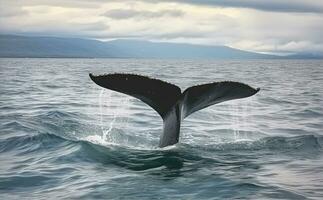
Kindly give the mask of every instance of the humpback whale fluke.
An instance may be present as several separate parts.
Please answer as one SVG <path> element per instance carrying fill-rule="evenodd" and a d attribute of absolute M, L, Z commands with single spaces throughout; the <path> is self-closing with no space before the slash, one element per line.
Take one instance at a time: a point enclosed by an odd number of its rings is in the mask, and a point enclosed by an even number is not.
<path fill-rule="evenodd" d="M 227 81 L 221 82 L 217 82 L 206 84 L 189 87 L 182 93 L 180 88 L 178 86 L 156 79 L 154 79 L 144 76 L 132 74 L 108 74 L 96 76 L 89 74 L 90 78 L 98 85 L 105 88 L 129 95 L 139 99 L 153 108 L 163 118 L 163 132 L 160 138 L 159 147 L 164 147 L 178 143 L 179 137 L 181 120 L 188 116 L 194 112 L 215 104 L 230 100 L 248 97 L 254 95 L 260 90 L 259 88 L 255 89 L 243 83 Z"/>

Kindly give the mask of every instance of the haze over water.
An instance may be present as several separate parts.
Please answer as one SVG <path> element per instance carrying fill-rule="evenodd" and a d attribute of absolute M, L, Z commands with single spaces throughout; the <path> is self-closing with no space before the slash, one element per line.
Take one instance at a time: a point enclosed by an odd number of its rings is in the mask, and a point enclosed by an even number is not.
<path fill-rule="evenodd" d="M 323 100 L 323 62 L 319 60 L 225 60 L 219 61 L 181 60 L 109 59 L 0 59 L 0 124 L 1 128 L 0 141 L 0 199 L 198 199 L 323 199 L 323 194 Z M 157 148 L 160 134 L 162 133 L 162 120 L 154 110 L 138 100 L 122 94 L 103 89 L 93 83 L 88 76 L 90 72 L 96 74 L 121 72 L 145 75 L 161 79 L 179 86 L 183 90 L 193 85 L 226 80 L 237 81 L 261 88 L 260 92 L 250 98 L 221 103 L 196 112 L 182 122 L 180 144 L 163 149 Z"/>

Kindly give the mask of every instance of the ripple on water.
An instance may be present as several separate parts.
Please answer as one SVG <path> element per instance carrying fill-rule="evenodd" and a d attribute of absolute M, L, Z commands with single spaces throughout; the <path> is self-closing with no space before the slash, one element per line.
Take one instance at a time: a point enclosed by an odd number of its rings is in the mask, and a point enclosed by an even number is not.
<path fill-rule="evenodd" d="M 205 61 L 106 59 L 0 59 L 1 92 L 0 101 L 0 199 L 191 199 L 321 199 L 323 183 L 322 171 L 323 161 L 322 147 L 323 143 L 322 130 L 322 82 L 322 62 L 318 61 L 269 60 L 239 61 Z M 229 102 L 213 106 L 186 118 L 182 125 L 181 140 L 179 144 L 161 149 L 157 147 L 162 128 L 162 121 L 157 113 L 140 101 L 98 87 L 89 80 L 88 73 L 129 72 L 129 68 L 133 72 L 159 78 L 177 84 L 183 89 L 196 84 L 224 80 L 242 81 L 256 87 L 261 87 L 261 91 L 254 97 L 243 100 Z"/>

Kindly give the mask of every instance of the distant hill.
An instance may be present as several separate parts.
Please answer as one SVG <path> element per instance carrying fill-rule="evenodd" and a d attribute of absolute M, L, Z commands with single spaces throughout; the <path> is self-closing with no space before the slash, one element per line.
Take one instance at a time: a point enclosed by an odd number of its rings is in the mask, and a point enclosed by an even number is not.
<path fill-rule="evenodd" d="M 277 58 L 277 56 L 256 53 L 239 50 L 224 46 L 216 46 L 196 45 L 190 44 L 168 43 L 161 43 L 144 41 L 136 40 L 114 40 L 107 43 L 107 44 L 112 45 L 123 51 L 123 52 L 131 57 L 142 58 L 179 58 L 184 59 L 188 58 L 199 59 L 247 59 L 270 58 Z"/>
<path fill-rule="evenodd" d="M 268 59 L 285 58 L 278 56 L 255 53 L 236 49 L 224 46 L 213 46 L 186 44 L 170 43 L 161 43 L 137 40 L 113 40 L 108 42 L 104 42 L 96 40 L 73 38 L 43 37 L 35 37 L 11 35 L 0 35 L 0 57 L 19 57 L 42 58 L 50 58 L 48 57 L 61 58 L 169 58 L 192 59 Z M 296 54 L 295 57 L 289 57 L 292 58 L 300 58 Z"/>
<path fill-rule="evenodd" d="M 94 40 L 83 39 L 69 38 L 45 37 L 31 37 L 8 35 L 0 35 L 0 57 L 61 57 L 65 58 L 72 57 L 79 57 L 83 58 L 92 57 L 96 57 L 100 58 L 105 57 L 117 57 L 117 55 L 122 53 L 116 51 L 118 50 L 103 42 L 98 41 Z"/>

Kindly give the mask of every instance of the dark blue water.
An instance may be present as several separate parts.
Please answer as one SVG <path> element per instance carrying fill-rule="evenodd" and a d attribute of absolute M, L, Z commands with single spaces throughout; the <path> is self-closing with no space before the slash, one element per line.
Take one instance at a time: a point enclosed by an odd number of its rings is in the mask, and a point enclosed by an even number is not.
<path fill-rule="evenodd" d="M 323 62 L 307 60 L 206 61 L 106 59 L 0 59 L 0 128 L 0 199 L 323 199 Z M 225 80 L 239 81 L 261 88 L 261 92 L 251 98 L 222 103 L 197 112 L 184 120 L 182 124 L 180 144 L 164 149 L 157 148 L 160 135 L 162 131 L 162 120 L 152 109 L 134 98 L 102 89 L 93 83 L 88 76 L 89 71 L 97 74 L 115 72 L 129 72 L 147 75 L 179 85 L 183 90 L 187 87 L 196 84 Z"/>

